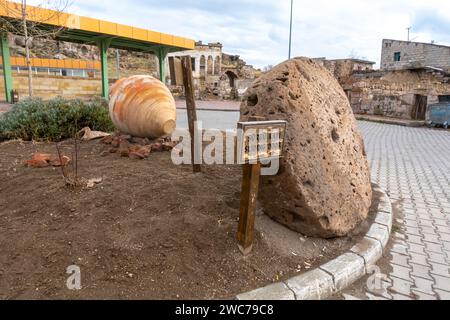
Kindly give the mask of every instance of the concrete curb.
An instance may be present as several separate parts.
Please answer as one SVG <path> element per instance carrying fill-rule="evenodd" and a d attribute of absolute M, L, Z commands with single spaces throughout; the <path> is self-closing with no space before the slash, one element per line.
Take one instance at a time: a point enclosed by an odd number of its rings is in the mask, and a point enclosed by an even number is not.
<path fill-rule="evenodd" d="M 328 298 L 348 287 L 371 271 L 371 267 L 375 265 L 382 256 L 385 249 L 389 241 L 393 223 L 393 211 L 391 201 L 385 192 L 376 186 L 373 190 L 382 194 L 378 208 L 375 220 L 368 232 L 361 242 L 357 244 L 346 253 L 316 269 L 300 275 L 283 282 L 276 283 L 253 291 L 241 294 L 236 297 L 237 300 L 319 300 Z"/>
<path fill-rule="evenodd" d="M 362 115 L 355 115 L 355 118 L 360 121 L 364 121 L 378 123 L 391 125 L 395 125 L 407 127 L 416 128 L 424 127 L 426 126 L 426 122 L 425 121 L 403 120 L 402 119 L 384 118 L 369 117 Z"/>

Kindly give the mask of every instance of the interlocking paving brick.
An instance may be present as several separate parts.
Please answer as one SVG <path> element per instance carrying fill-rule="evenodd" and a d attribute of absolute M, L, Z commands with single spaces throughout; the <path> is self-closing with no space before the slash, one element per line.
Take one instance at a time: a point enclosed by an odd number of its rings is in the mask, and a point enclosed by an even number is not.
<path fill-rule="evenodd" d="M 426 251 L 436 253 L 443 253 L 443 246 L 441 244 L 437 244 L 428 242 L 424 242 L 426 249 Z"/>
<path fill-rule="evenodd" d="M 405 225 L 408 226 L 412 227 L 419 228 L 419 223 L 415 220 L 405 220 Z"/>
<path fill-rule="evenodd" d="M 391 296 L 388 298 L 386 298 L 378 296 L 368 293 L 366 293 L 366 297 L 367 295 L 368 300 L 375 301 L 381 301 L 392 300 L 392 296 Z"/>
<path fill-rule="evenodd" d="M 430 272 L 431 274 L 440 275 L 438 276 L 448 277 L 450 282 L 450 265 L 446 264 L 447 265 L 435 263 L 434 262 L 430 262 L 432 269 Z"/>
<path fill-rule="evenodd" d="M 404 301 L 414 300 L 411 296 L 407 296 L 400 294 L 392 294 L 393 300 Z M 413 295 L 412 292 L 411 295 Z"/>
<path fill-rule="evenodd" d="M 425 266 L 417 264 L 411 263 L 412 270 L 411 275 L 417 277 L 419 277 L 424 279 L 433 280 L 433 279 L 430 274 L 431 268 L 430 266 Z"/>
<path fill-rule="evenodd" d="M 365 122 L 358 122 L 365 139 L 366 148 L 372 171 L 373 181 L 379 184 L 381 188 L 388 192 L 392 200 L 397 198 L 400 205 L 400 213 L 396 218 L 397 229 L 395 230 L 396 240 L 391 251 L 392 259 L 391 264 L 394 274 L 398 274 L 401 278 L 392 277 L 394 286 L 399 291 L 392 295 L 392 299 L 438 299 L 449 299 L 450 276 L 445 266 L 450 266 L 450 163 L 442 159 L 450 159 L 450 132 L 431 130 L 424 128 L 410 128 Z M 413 289 L 417 282 L 413 280 L 414 274 L 419 274 L 418 282 L 422 289 Z M 433 281 L 434 294 L 428 291 L 430 283 L 425 281 Z M 371 292 L 369 298 L 380 296 Z M 404 233 L 404 237 L 398 237 L 397 233 Z M 407 270 L 412 270 L 407 278 Z"/>
<path fill-rule="evenodd" d="M 433 277 L 435 281 L 434 288 L 437 289 L 450 292 L 450 279 L 447 277 L 443 277 L 438 275 L 432 274 L 432 278 Z"/>
<path fill-rule="evenodd" d="M 410 227 L 411 226 L 406 226 L 405 229 L 406 236 L 411 236 L 409 235 L 415 236 L 419 236 L 419 238 L 422 234 L 422 232 L 420 228 Z"/>
<path fill-rule="evenodd" d="M 392 252 L 400 254 L 407 255 L 408 253 L 408 247 L 406 245 L 398 243 L 394 243 L 391 249 L 391 253 Z"/>
<path fill-rule="evenodd" d="M 448 231 L 449 233 L 445 233 L 441 230 L 439 230 L 440 236 L 440 238 L 444 241 L 450 241 L 450 230 L 449 228 Z"/>
<path fill-rule="evenodd" d="M 430 295 L 434 295 L 433 289 L 434 281 L 435 280 L 429 280 L 413 276 L 414 283 L 413 290 L 414 290 Z"/>
<path fill-rule="evenodd" d="M 448 228 L 449 224 L 448 220 L 440 219 L 434 219 L 434 225 L 446 227 L 447 226 Z"/>
<path fill-rule="evenodd" d="M 433 221 L 429 220 L 419 220 L 418 224 L 421 226 L 429 227 L 433 227 L 434 226 Z"/>
<path fill-rule="evenodd" d="M 437 289 L 435 291 L 437 295 L 438 295 L 440 300 L 448 300 L 446 301 L 450 300 L 450 292 L 444 291 Z"/>
<path fill-rule="evenodd" d="M 435 253 L 429 252 L 428 255 L 429 259 L 427 259 L 431 262 L 442 264 L 447 264 L 447 259 L 445 254 L 443 253 Z"/>
<path fill-rule="evenodd" d="M 449 251 L 450 251 L 450 242 L 444 241 L 442 241 L 442 245 L 443 243 L 444 250 Z"/>
<path fill-rule="evenodd" d="M 405 267 L 409 267 L 409 261 L 408 263 L 409 258 L 408 256 L 396 253 L 397 252 L 391 252 L 392 259 L 391 262 L 396 265 Z"/>
<path fill-rule="evenodd" d="M 368 293 L 372 294 L 375 296 L 380 297 L 386 299 L 392 299 L 392 295 L 389 292 L 389 290 L 392 286 L 392 280 L 390 279 L 374 279 L 374 283 L 369 284 L 371 285 L 367 289 Z"/>
<path fill-rule="evenodd" d="M 393 269 L 393 270 L 390 274 L 391 276 L 396 277 L 400 279 L 406 280 L 410 280 L 411 278 L 412 267 L 406 267 L 393 264 L 391 265 Z"/>
<path fill-rule="evenodd" d="M 437 295 L 435 294 L 427 294 L 420 291 L 416 289 L 412 289 L 412 292 L 415 297 L 417 300 L 430 301 L 437 300 Z"/>
<path fill-rule="evenodd" d="M 389 277 L 392 279 L 393 283 L 391 288 L 390 289 L 390 293 L 391 291 L 392 295 L 397 294 L 401 294 L 407 296 L 411 296 L 411 290 L 414 284 L 412 282 L 402 279 L 394 277 Z"/>
<path fill-rule="evenodd" d="M 424 234 L 437 235 L 437 233 L 436 228 L 432 227 L 422 227 L 419 229 L 419 233 L 418 235 Z"/>
<path fill-rule="evenodd" d="M 413 243 L 418 244 L 420 245 L 423 244 L 424 238 L 423 240 L 422 236 L 417 236 L 409 234 L 406 235 L 406 239 L 409 243 Z"/>
<path fill-rule="evenodd" d="M 430 265 L 427 260 L 428 260 L 428 257 L 423 255 L 418 254 L 411 252 L 409 255 L 410 259 L 409 262 L 424 266 L 428 266 Z"/>
<path fill-rule="evenodd" d="M 425 242 L 429 242 L 437 244 L 440 244 L 442 242 L 437 235 L 433 235 L 427 234 L 424 233 L 423 235 L 423 239 Z"/>
<path fill-rule="evenodd" d="M 412 243 L 408 243 L 408 251 L 411 252 L 420 254 L 425 255 L 426 255 L 425 251 L 425 247 L 424 245 L 420 245 Z"/>

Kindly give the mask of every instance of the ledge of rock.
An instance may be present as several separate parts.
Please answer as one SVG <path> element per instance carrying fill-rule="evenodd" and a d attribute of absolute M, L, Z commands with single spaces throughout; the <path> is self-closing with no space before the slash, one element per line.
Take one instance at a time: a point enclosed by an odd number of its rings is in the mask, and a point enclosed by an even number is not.
<path fill-rule="evenodd" d="M 288 124 L 285 148 L 285 156 L 282 160 L 279 175 L 271 177 L 263 177 L 260 192 L 260 200 L 266 214 L 288 227 L 305 235 L 326 238 L 345 236 L 367 218 L 372 199 L 370 172 L 362 136 L 357 127 L 357 123 L 348 100 L 337 80 L 324 68 L 307 58 L 297 58 L 282 63 L 253 83 L 248 90 L 241 106 L 241 121 L 246 121 L 253 117 L 262 117 L 268 120 L 287 120 Z"/>

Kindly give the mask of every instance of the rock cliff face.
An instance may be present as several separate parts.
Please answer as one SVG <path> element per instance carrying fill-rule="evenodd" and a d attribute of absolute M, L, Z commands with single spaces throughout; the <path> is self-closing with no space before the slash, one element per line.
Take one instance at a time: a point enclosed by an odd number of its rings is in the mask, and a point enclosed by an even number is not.
<path fill-rule="evenodd" d="M 348 100 L 336 79 L 324 68 L 309 59 L 297 58 L 281 64 L 255 81 L 248 91 L 241 107 L 241 120 L 245 121 L 252 116 L 264 117 L 268 120 L 288 120 L 288 126 L 285 149 L 285 156 L 282 161 L 279 175 L 274 177 L 263 177 L 260 193 L 260 200 L 265 212 L 274 219 L 294 230 L 309 236 L 329 238 L 347 235 L 367 217 L 372 202 L 372 194 L 369 168 L 364 147 L 364 143 Z"/>
<path fill-rule="evenodd" d="M 95 60 L 100 61 L 100 50 L 95 46 L 57 41 L 50 39 L 34 39 L 31 45 L 31 56 L 38 58 L 65 59 Z M 125 77 L 137 74 L 148 74 L 155 75 L 157 72 L 158 64 L 156 56 L 148 53 L 132 52 L 123 50 L 119 50 L 120 72 L 118 72 L 116 56 L 116 49 L 110 49 L 108 53 L 109 60 L 110 77 L 113 78 Z M 9 39 L 12 56 L 25 56 L 25 43 L 24 38 L 20 36 L 10 35 Z"/>

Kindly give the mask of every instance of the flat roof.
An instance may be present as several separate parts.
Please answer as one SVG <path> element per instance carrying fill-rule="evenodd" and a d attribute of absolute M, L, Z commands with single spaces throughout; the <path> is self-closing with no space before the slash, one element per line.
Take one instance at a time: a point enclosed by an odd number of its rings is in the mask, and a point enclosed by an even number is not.
<path fill-rule="evenodd" d="M 447 48 L 450 48 L 450 46 L 449 45 L 445 45 L 433 43 L 418 42 L 414 41 L 399 40 L 391 39 L 383 39 L 382 41 L 383 43 L 387 41 L 392 42 L 406 43 L 411 44 L 418 44 L 432 46 Z"/>
<path fill-rule="evenodd" d="M 325 57 L 319 57 L 317 58 L 313 58 L 313 60 L 317 60 L 332 61 L 351 61 L 359 63 L 367 64 L 371 64 L 372 65 L 376 64 L 376 62 L 355 58 L 348 58 L 332 59 L 328 59 Z"/>
<path fill-rule="evenodd" d="M 57 39 L 62 41 L 75 42 L 89 44 L 97 44 L 98 41 L 106 39 L 111 41 L 110 46 L 114 48 L 137 51 L 151 52 L 163 47 L 170 52 L 187 50 L 191 50 L 195 48 L 195 41 L 190 39 L 154 31 L 91 18 L 68 13 L 61 13 L 51 10 L 32 6 L 28 6 L 28 20 L 39 23 L 41 28 L 59 27 L 64 29 L 57 35 Z M 0 16 L 13 20 L 19 20 L 21 17 L 21 5 L 18 3 L 4 0 L 0 0 Z"/>

